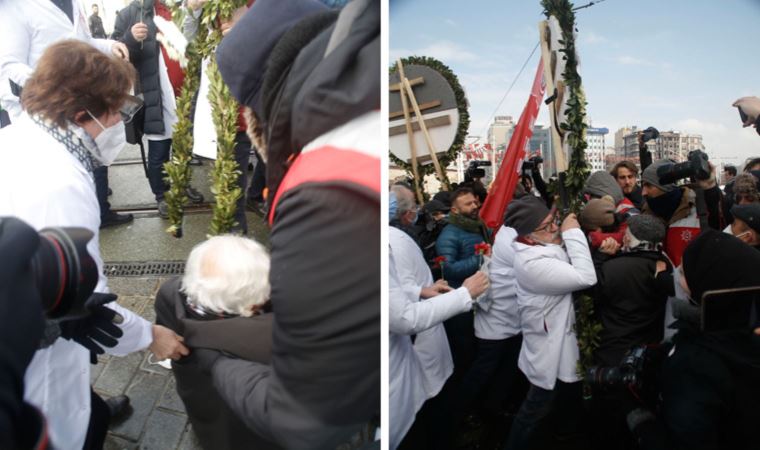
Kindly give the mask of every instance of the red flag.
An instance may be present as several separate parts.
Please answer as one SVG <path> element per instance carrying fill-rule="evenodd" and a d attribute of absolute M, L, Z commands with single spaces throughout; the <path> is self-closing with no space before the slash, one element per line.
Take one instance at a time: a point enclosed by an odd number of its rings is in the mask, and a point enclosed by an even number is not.
<path fill-rule="evenodd" d="M 519 119 L 506 151 L 503 161 L 493 182 L 488 196 L 481 209 L 480 215 L 487 227 L 496 230 L 502 225 L 504 216 L 507 206 L 511 200 L 517 183 L 519 179 L 519 172 L 520 164 L 524 157 L 529 140 L 533 133 L 533 126 L 536 119 L 545 90 L 545 84 L 543 78 L 543 62 L 540 58 L 531 93 L 524 110 Z"/>

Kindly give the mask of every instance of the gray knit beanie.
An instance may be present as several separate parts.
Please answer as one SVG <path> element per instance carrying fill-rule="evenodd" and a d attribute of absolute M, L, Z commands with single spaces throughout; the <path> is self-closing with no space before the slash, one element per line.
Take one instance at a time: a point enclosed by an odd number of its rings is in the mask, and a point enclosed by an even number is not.
<path fill-rule="evenodd" d="M 676 184 L 671 184 L 661 185 L 659 181 L 659 177 L 657 175 L 657 169 L 661 166 L 672 163 L 673 162 L 667 159 L 663 159 L 654 162 L 650 165 L 643 171 L 642 178 L 642 183 L 645 182 L 650 184 L 658 188 L 664 192 L 670 192 L 676 188 Z"/>
<path fill-rule="evenodd" d="M 524 236 L 529 234 L 534 231 L 549 214 L 550 211 L 542 200 L 532 195 L 527 195 L 512 200 L 507 209 L 504 225 L 512 228 L 516 230 L 518 236 Z"/>
<path fill-rule="evenodd" d="M 614 201 L 616 206 L 624 197 L 622 190 L 613 176 L 609 173 L 602 170 L 591 174 L 586 181 L 583 192 L 597 198 L 601 198 L 605 196 L 610 196 Z"/>
<path fill-rule="evenodd" d="M 666 231 L 665 225 L 663 221 L 655 216 L 644 214 L 640 214 L 629 217 L 626 222 L 631 233 L 636 239 L 654 244 L 662 242 L 665 237 Z"/>
<path fill-rule="evenodd" d="M 596 230 L 596 229 L 614 224 L 615 219 L 614 215 L 615 211 L 615 206 L 609 200 L 609 198 L 604 198 L 600 199 L 592 199 L 586 204 L 580 214 L 579 219 L 580 223 L 585 230 Z"/>

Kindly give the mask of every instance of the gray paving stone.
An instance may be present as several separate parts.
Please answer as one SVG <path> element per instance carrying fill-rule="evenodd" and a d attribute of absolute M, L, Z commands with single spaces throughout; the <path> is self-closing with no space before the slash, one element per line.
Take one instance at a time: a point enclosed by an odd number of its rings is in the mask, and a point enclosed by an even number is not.
<path fill-rule="evenodd" d="M 105 262 L 156 261 L 185 261 L 193 247 L 198 243 L 206 240 L 212 215 L 211 211 L 184 215 L 183 237 L 178 239 L 171 236 L 166 232 L 169 222 L 156 217 L 136 217 L 134 221 L 128 225 L 103 229 L 100 234 L 100 244 L 101 254 Z M 249 231 L 249 236 L 267 246 L 269 245 L 268 228 L 263 219 L 249 212 L 247 216 Z"/>
<path fill-rule="evenodd" d="M 123 357 L 112 357 L 103 370 L 94 386 L 96 390 L 103 392 L 109 395 L 118 395 L 124 393 L 128 387 L 130 382 L 134 377 L 144 356 L 144 352 L 136 352 Z"/>
<path fill-rule="evenodd" d="M 177 415 L 159 410 L 154 410 L 147 422 L 144 433 L 140 440 L 139 448 L 147 450 L 163 450 L 176 448 L 180 441 L 187 421 L 186 417 Z"/>
<path fill-rule="evenodd" d="M 155 196 L 151 191 L 148 181 L 141 163 L 112 166 L 109 170 L 109 186 L 114 194 L 108 199 L 113 209 L 136 208 L 156 208 Z M 209 175 L 212 168 L 212 164 L 207 163 L 201 166 L 191 166 L 192 177 L 191 186 L 200 191 L 208 203 L 214 199 L 210 189 Z"/>
<path fill-rule="evenodd" d="M 166 388 L 157 407 L 170 410 L 179 413 L 186 414 L 186 410 L 184 404 L 178 395 L 176 389 L 176 382 L 173 376 L 169 375 L 169 379 L 167 383 Z"/>
<path fill-rule="evenodd" d="M 146 351 L 143 359 L 140 365 L 140 370 L 145 372 L 152 373 L 159 375 L 171 377 L 170 370 L 163 367 L 158 364 L 153 364 L 149 361 L 156 363 L 157 361 L 155 356 L 152 356 L 151 352 Z"/>
<path fill-rule="evenodd" d="M 203 450 L 201 445 L 190 424 L 188 423 L 186 430 L 182 438 L 182 440 L 177 450 Z"/>
<path fill-rule="evenodd" d="M 109 289 L 114 293 L 120 296 L 131 296 L 154 297 L 158 287 L 158 281 L 154 278 L 120 277 L 111 277 L 108 281 Z"/>
<path fill-rule="evenodd" d="M 117 164 L 119 162 L 131 160 L 136 160 L 141 158 L 140 153 L 139 146 L 131 144 L 127 144 L 123 150 L 119 153 L 116 159 Z M 146 148 L 146 158 L 147 156 L 147 146 Z M 111 166 L 114 167 L 119 167 L 117 166 Z"/>
<path fill-rule="evenodd" d="M 129 396 L 133 410 L 132 414 L 128 419 L 123 422 L 111 427 L 111 431 L 118 436 L 134 441 L 139 439 L 154 408 L 164 388 L 167 378 L 166 376 L 139 372 L 125 393 Z"/>
<path fill-rule="evenodd" d="M 138 448 L 137 444 L 109 433 L 106 437 L 104 445 L 103 450 L 134 450 Z"/>

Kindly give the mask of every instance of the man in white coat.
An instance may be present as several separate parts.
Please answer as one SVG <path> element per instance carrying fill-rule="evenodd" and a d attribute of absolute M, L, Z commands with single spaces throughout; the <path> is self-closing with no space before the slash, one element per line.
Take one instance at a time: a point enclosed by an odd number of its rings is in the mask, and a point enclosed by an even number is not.
<path fill-rule="evenodd" d="M 437 395 L 452 372 L 453 366 L 451 355 L 442 322 L 452 316 L 471 310 L 473 301 L 488 288 L 488 277 L 481 271 L 465 280 L 462 287 L 453 291 L 443 282 L 433 283 L 432 275 L 417 244 L 403 231 L 390 226 L 389 231 L 390 257 L 389 262 L 390 279 L 389 308 L 390 354 L 389 358 L 390 378 L 389 436 L 391 449 L 396 449 L 414 421 L 415 415 L 427 399 Z M 413 344 L 410 335 L 417 335 Z"/>
<path fill-rule="evenodd" d="M 555 422 L 564 429 L 578 419 L 580 411 L 570 412 L 571 406 L 580 406 L 581 396 L 580 378 L 576 372 L 579 350 L 574 330 L 575 320 L 572 292 L 593 286 L 596 282 L 596 276 L 587 241 L 574 214 L 568 215 L 559 227 L 554 212 L 549 210 L 541 200 L 531 196 L 526 196 L 512 201 L 508 208 L 505 224 L 516 231 L 517 237 L 512 245 L 515 252 L 514 265 L 517 288 L 517 300 L 523 339 L 518 365 L 530 382 L 529 391 L 513 423 L 506 449 L 519 449 L 544 448 L 539 441 L 558 431 L 542 429 L 550 415 L 561 415 Z M 560 408 L 565 409 L 564 413 L 558 414 Z"/>
<path fill-rule="evenodd" d="M 111 163 L 123 146 L 124 131 L 120 112 L 134 77 L 129 63 L 114 59 L 77 40 L 67 40 L 50 46 L 41 58 L 22 95 L 25 109 L 11 125 L 0 131 L 0 216 L 16 216 L 37 229 L 54 226 L 87 228 L 95 235 L 86 247 L 98 267 L 99 278 L 94 292 L 108 293 L 107 283 L 99 250 L 99 211 L 92 171 L 97 165 Z M 90 351 L 73 340 L 58 338 L 52 344 L 37 351 L 25 374 L 24 398 L 46 416 L 50 439 L 56 449 L 78 449 L 98 446 L 97 440 L 105 437 L 109 411 L 90 388 Z M 155 325 L 112 302 L 109 306 L 125 319 L 119 326 L 123 333 L 116 346 L 107 350 L 110 355 L 123 356 L 149 347 L 161 359 L 169 356 L 176 358 L 188 352 L 176 335 L 165 327 Z M 94 412 L 90 405 L 100 407 L 100 412 Z M 91 436 L 97 430 L 99 437 Z"/>

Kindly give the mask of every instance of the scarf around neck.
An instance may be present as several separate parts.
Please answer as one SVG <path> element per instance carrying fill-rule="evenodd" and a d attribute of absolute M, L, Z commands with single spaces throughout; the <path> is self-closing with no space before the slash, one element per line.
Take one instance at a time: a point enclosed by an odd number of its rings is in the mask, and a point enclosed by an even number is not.
<path fill-rule="evenodd" d="M 453 213 L 449 215 L 449 223 L 468 232 L 482 235 L 486 238 L 485 227 L 483 222 L 480 218 L 474 219 L 464 216 L 460 214 L 455 214 Z"/>
<path fill-rule="evenodd" d="M 46 121 L 38 116 L 31 116 L 31 120 L 57 141 L 63 145 L 69 153 L 76 158 L 94 179 L 93 171 L 102 165 L 93 158 L 90 152 L 85 146 L 80 137 L 73 131 L 71 123 L 68 129 L 62 129 L 55 125 Z M 91 140 L 90 145 L 95 145 L 94 141 L 86 133 L 82 133 Z"/>

